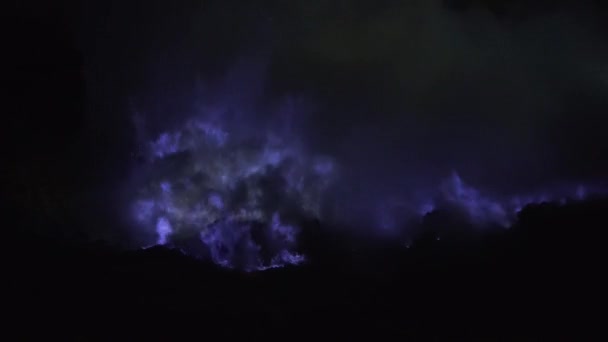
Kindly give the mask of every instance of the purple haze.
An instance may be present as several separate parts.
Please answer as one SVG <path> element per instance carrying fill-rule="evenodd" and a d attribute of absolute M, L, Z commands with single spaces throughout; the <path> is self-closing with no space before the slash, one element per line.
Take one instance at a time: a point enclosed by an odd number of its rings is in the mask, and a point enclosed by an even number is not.
<path fill-rule="evenodd" d="M 221 266 L 250 270 L 261 270 L 304 262 L 305 258 L 298 250 L 299 223 L 307 219 L 315 219 L 332 224 L 358 226 L 386 236 L 402 236 L 408 229 L 407 222 L 415 221 L 434 211 L 444 209 L 456 210 L 475 226 L 508 228 L 525 205 L 547 201 L 563 201 L 567 199 L 582 199 L 600 189 L 589 185 L 558 186 L 526 194 L 498 194 L 475 187 L 472 180 L 463 178 L 456 172 L 442 180 L 437 178 L 434 186 L 422 185 L 406 188 L 384 184 L 390 191 L 376 188 L 374 184 L 390 183 L 394 178 L 365 180 L 365 177 L 348 177 L 360 169 L 379 169 L 391 167 L 370 162 L 364 165 L 345 161 L 343 157 L 313 149 L 302 133 L 310 106 L 298 101 L 286 101 L 277 106 L 253 106 L 248 95 L 234 94 L 219 87 L 215 101 L 209 104 L 202 100 L 207 95 L 194 92 L 192 97 L 193 109 L 170 117 L 179 118 L 156 132 L 145 132 L 145 114 L 138 113 L 136 120 L 144 163 L 136 167 L 131 206 L 132 218 L 136 221 L 142 246 L 154 244 L 179 246 L 187 252 L 207 258 Z M 185 241 L 195 241 L 200 248 L 185 247 Z M 247 75 L 233 82 L 250 81 L 257 78 Z M 356 152 L 358 146 L 350 146 Z"/>
<path fill-rule="evenodd" d="M 303 218 L 320 218 L 323 193 L 332 181 L 335 167 L 331 158 L 311 155 L 278 134 L 237 136 L 218 125 L 205 121 L 204 114 L 199 117 L 188 119 L 176 130 L 162 133 L 146 147 L 147 163 L 139 168 L 145 171 L 133 203 L 134 218 L 142 228 L 156 231 L 156 244 L 175 244 L 179 241 L 197 235 L 210 258 L 219 265 L 247 269 L 263 269 L 302 262 L 304 258 L 296 252 L 296 236 L 299 228 L 292 224 Z M 262 244 L 269 255 L 262 257 Z M 255 229 L 259 237 L 253 237 Z"/>

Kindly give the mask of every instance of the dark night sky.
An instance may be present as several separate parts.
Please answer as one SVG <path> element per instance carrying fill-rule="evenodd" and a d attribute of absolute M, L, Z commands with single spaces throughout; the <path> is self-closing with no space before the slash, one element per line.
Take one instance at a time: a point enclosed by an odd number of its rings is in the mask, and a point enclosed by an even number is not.
<path fill-rule="evenodd" d="M 496 179 L 496 173 L 514 167 L 505 173 L 544 178 L 547 172 L 566 177 L 601 176 L 602 123 L 605 106 L 607 46 L 600 16 L 589 6 L 563 5 L 557 8 L 525 12 L 514 4 L 511 12 L 501 17 L 478 4 L 465 11 L 450 10 L 438 1 L 380 2 L 348 1 L 297 1 L 288 3 L 244 4 L 233 2 L 195 2 L 169 6 L 158 3 L 130 4 L 107 2 L 86 8 L 86 27 L 81 36 L 84 41 L 91 101 L 108 105 L 112 101 L 124 101 L 118 108 L 99 109 L 103 114 L 92 114 L 95 120 L 114 126 L 111 116 L 124 121 L 129 115 L 128 99 L 164 96 L 165 106 L 179 106 L 181 96 L 197 81 L 220 77 L 237 63 L 240 58 L 263 59 L 266 69 L 257 84 L 242 85 L 241 93 L 264 93 L 259 98 L 293 94 L 308 96 L 319 107 L 308 123 L 312 143 L 336 153 L 349 154 L 353 143 L 359 146 L 356 158 L 363 152 L 379 158 L 378 163 L 404 158 L 403 163 L 409 164 L 421 162 L 436 165 L 439 158 L 461 169 L 471 161 L 487 163 L 486 171 L 476 176 Z"/>
<path fill-rule="evenodd" d="M 59 192 L 81 194 L 84 183 L 89 190 L 111 187 L 129 174 L 137 144 L 133 120 L 134 111 L 144 112 L 155 131 L 182 117 L 194 99 L 196 87 L 204 83 L 216 101 L 238 101 L 243 108 L 266 108 L 286 96 L 300 99 L 307 116 L 297 120 L 297 129 L 310 149 L 334 156 L 340 163 L 352 200 L 375 195 L 381 196 L 432 185 L 453 170 L 494 192 L 515 191 L 560 181 L 603 180 L 608 170 L 608 141 L 605 137 L 608 82 L 608 46 L 605 13 L 592 1 L 354 1 L 299 0 L 258 2 L 236 1 L 118 1 L 59 2 L 54 5 L 18 4 L 11 52 L 16 66 L 11 74 L 16 112 L 36 114 L 9 117 L 15 138 L 4 143 L 14 159 L 12 170 L 34 189 L 46 174 Z M 257 114 L 253 121 L 273 121 L 274 117 Z M 43 158 L 53 160 L 37 168 Z"/>

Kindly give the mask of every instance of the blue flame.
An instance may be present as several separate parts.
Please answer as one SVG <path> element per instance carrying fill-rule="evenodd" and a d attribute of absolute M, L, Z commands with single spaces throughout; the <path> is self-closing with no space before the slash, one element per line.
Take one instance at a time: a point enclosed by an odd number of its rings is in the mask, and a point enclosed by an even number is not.
<path fill-rule="evenodd" d="M 160 217 L 157 222 L 156 227 L 156 231 L 158 235 L 157 244 L 162 245 L 166 244 L 168 236 L 173 232 L 171 225 L 167 219 L 163 217 Z"/>

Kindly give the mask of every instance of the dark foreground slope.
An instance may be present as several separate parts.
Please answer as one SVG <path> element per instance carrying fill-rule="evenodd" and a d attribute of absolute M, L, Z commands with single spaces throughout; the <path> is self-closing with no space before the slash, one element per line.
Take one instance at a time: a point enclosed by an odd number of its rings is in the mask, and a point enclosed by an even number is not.
<path fill-rule="evenodd" d="M 511 230 L 469 234 L 445 234 L 441 238 L 428 226 L 408 249 L 401 244 L 359 243 L 335 236 L 331 237 L 318 231 L 308 238 L 316 247 L 309 250 L 310 264 L 303 266 L 245 274 L 223 270 L 169 249 L 161 248 L 125 252 L 103 245 L 68 245 L 39 240 L 15 241 L 9 257 L 10 315 L 20 333 L 48 336 L 122 338 L 132 335 L 161 338 L 186 334 L 200 340 L 218 337 L 299 337 L 305 334 L 324 338 L 334 333 L 343 338 L 355 338 L 371 332 L 375 338 L 395 333 L 416 338 L 493 337 L 527 337 L 556 336 L 578 338 L 591 333 L 600 325 L 604 249 L 602 231 L 608 224 L 608 200 L 596 200 L 560 206 L 547 204 L 525 209 Z M 438 231 L 451 223 L 434 222 Z"/>

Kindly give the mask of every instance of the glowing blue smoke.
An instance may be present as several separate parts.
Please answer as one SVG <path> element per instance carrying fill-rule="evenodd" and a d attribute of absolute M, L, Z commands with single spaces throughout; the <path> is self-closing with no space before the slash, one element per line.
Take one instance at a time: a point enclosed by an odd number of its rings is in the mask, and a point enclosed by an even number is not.
<path fill-rule="evenodd" d="M 324 191 L 331 183 L 334 172 L 334 163 L 330 158 L 309 156 L 305 152 L 277 137 L 235 137 L 220 127 L 209 123 L 202 119 L 191 119 L 174 132 L 165 132 L 149 144 L 146 178 L 142 180 L 133 207 L 134 217 L 145 230 L 147 226 L 156 233 L 156 244 L 175 244 L 198 235 L 202 246 L 206 249 L 210 258 L 219 265 L 249 270 L 273 268 L 288 264 L 301 263 L 305 258 L 296 252 L 298 228 L 296 224 L 299 219 L 319 217 Z M 293 223 L 282 222 L 284 214 Z"/>
<path fill-rule="evenodd" d="M 562 186 L 541 192 L 524 195 L 502 196 L 492 196 L 466 184 L 457 173 L 453 173 L 451 177 L 444 181 L 435 199 L 421 207 L 419 214 L 423 216 L 437 209 L 455 209 L 464 214 L 472 225 L 483 226 L 498 225 L 507 228 L 513 224 L 519 212 L 526 206 L 546 202 L 555 202 L 563 204 L 570 200 L 585 200 L 590 193 L 585 190 L 590 187 L 581 185 L 573 187 Z M 599 187 L 595 187 L 595 194 L 606 193 Z"/>
<path fill-rule="evenodd" d="M 149 144 L 149 163 L 145 166 L 149 172 L 134 202 L 132 213 L 141 226 L 155 233 L 156 243 L 173 245 L 184 239 L 197 238 L 211 260 L 221 266 L 246 270 L 262 270 L 301 263 L 306 259 L 297 250 L 297 236 L 300 230 L 295 222 L 285 223 L 282 216 L 295 213 L 301 218 L 321 218 L 321 206 L 326 190 L 336 178 L 336 164 L 332 158 L 308 156 L 304 151 L 277 138 L 246 139 L 240 140 L 220 128 L 200 120 L 188 120 L 178 131 L 161 133 L 158 138 Z M 510 226 L 525 205 L 563 198 L 582 199 L 589 195 L 588 187 L 579 186 L 569 191 L 554 191 L 523 196 L 493 197 L 466 184 L 457 173 L 453 173 L 430 197 L 415 202 L 397 198 L 389 201 L 390 205 L 381 205 L 374 228 L 387 232 L 403 229 L 404 218 L 421 217 L 441 209 L 457 210 L 474 226 Z M 377 203 L 386 203 L 385 199 L 379 198 Z"/>
<path fill-rule="evenodd" d="M 292 136 L 283 137 L 275 131 L 263 131 L 247 135 L 237 134 L 223 126 L 209 122 L 203 115 L 185 121 L 174 130 L 160 133 L 145 146 L 146 163 L 141 168 L 137 190 L 132 203 L 133 217 L 148 236 L 153 235 L 155 244 L 177 246 L 186 241 L 196 241 L 205 252 L 186 250 L 190 254 L 204 255 L 220 266 L 250 270 L 261 270 L 302 263 L 306 258 L 298 252 L 299 219 L 322 218 L 327 190 L 338 181 L 339 163 L 332 157 L 315 155 L 295 144 Z M 496 226 L 509 227 L 515 220 L 519 211 L 527 205 L 551 200 L 582 199 L 597 191 L 595 187 L 587 185 L 522 195 L 497 196 L 467 184 L 455 173 L 433 190 L 424 189 L 426 195 L 415 199 L 406 197 L 407 190 L 389 199 L 381 195 L 368 197 L 365 204 L 375 216 L 369 225 L 382 234 L 408 229 L 407 222 L 415 221 L 435 211 L 446 209 L 459 212 L 472 225 L 480 227 Z M 338 198 L 335 202 L 348 202 L 350 198 Z M 341 184 L 355 189 L 359 184 Z"/>

